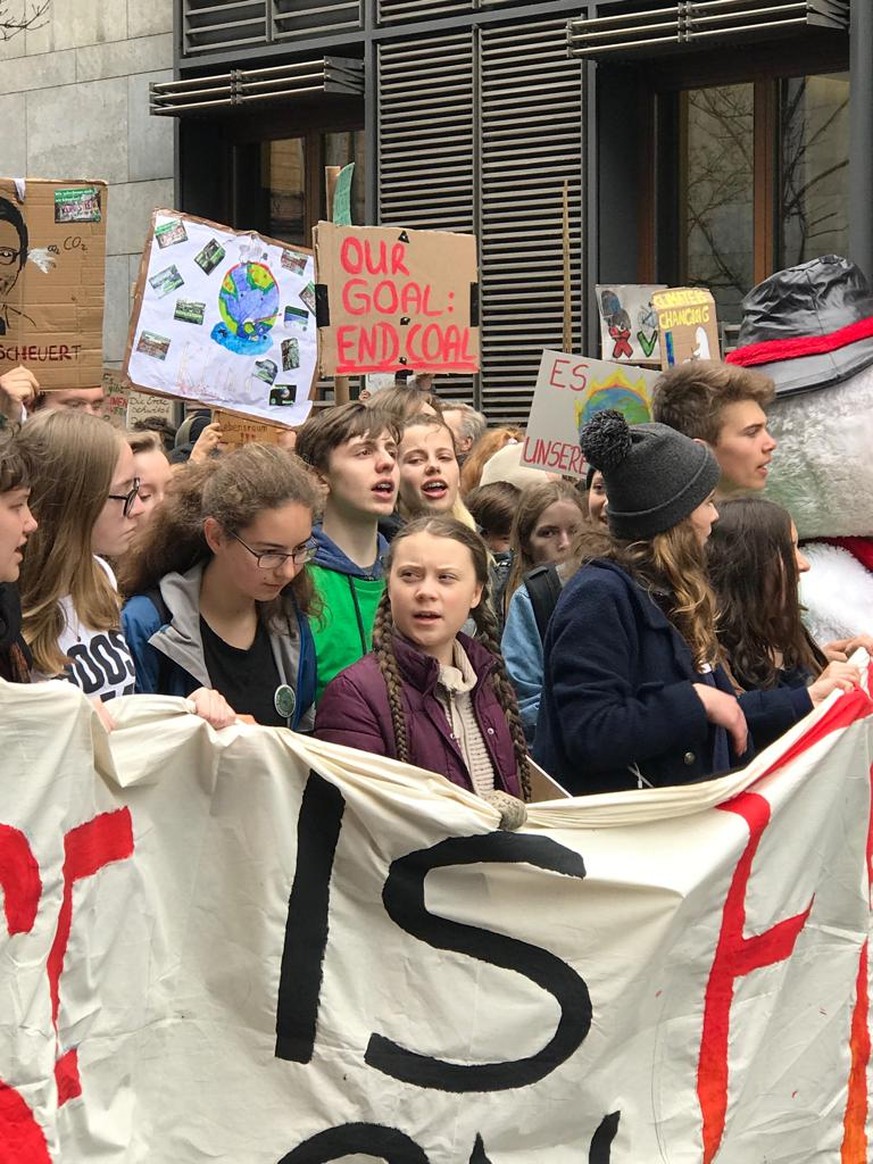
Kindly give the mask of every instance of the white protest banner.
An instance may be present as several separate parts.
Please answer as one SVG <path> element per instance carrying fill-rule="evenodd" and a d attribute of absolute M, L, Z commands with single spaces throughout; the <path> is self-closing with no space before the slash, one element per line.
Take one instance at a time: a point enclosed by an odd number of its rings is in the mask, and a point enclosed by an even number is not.
<path fill-rule="evenodd" d="M 478 273 L 475 236 L 441 231 L 406 230 L 392 227 L 352 227 L 320 222 L 314 230 L 317 278 L 317 308 L 320 343 L 320 368 L 323 376 L 402 371 L 472 373 L 479 370 Z"/>
<path fill-rule="evenodd" d="M 522 455 L 521 464 L 546 471 L 583 477 L 587 467 L 578 442 L 579 429 L 597 412 L 610 408 L 619 410 L 630 424 L 651 420 L 651 392 L 659 374 L 653 371 L 574 355 L 545 350 L 541 359 Z"/>
<path fill-rule="evenodd" d="M 140 267 L 124 371 L 135 387 L 234 411 L 288 426 L 303 423 L 311 407 L 310 395 L 315 376 L 317 345 L 314 311 L 314 261 L 310 251 L 250 232 L 244 233 L 172 210 L 156 210 Z"/>
<path fill-rule="evenodd" d="M 601 329 L 601 353 L 605 360 L 635 364 L 648 362 L 656 365 L 659 359 L 658 346 L 659 339 L 657 314 L 652 306 L 651 297 L 653 292 L 662 289 L 664 285 L 644 285 L 610 284 L 595 286 Z"/>
<path fill-rule="evenodd" d="M 81 692 L 59 683 L 1 687 L 3 778 L 0 788 L 0 876 L 6 925 L 0 928 L 0 1156 L 6 1164 L 207 1164 L 305 1164 L 370 1158 L 396 1164 L 686 1164 L 744 1164 L 766 1160 L 865 1163 L 870 1135 L 868 1005 L 870 778 L 873 703 L 859 690 L 822 707 L 743 772 L 700 784 L 533 805 L 520 832 L 500 832 L 496 810 L 438 776 L 273 729 L 240 725 L 217 735 L 173 698 L 131 697 L 112 704 L 119 727 L 107 738 Z"/>

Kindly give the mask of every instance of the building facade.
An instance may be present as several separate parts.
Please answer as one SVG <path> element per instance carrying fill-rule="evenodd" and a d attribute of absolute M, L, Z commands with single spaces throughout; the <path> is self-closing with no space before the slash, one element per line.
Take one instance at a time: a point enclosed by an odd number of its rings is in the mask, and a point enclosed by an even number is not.
<path fill-rule="evenodd" d="M 3 176 L 59 179 L 102 178 L 109 182 L 104 359 L 109 364 L 120 364 L 125 351 L 132 290 L 153 207 L 174 203 L 174 125 L 149 115 L 149 84 L 173 78 L 173 0 L 54 0 L 39 26 L 0 42 L 0 111 L 4 128 L 0 143 L 0 172 Z M 7 3 L 8 16 L 17 16 L 31 5 Z"/>
<path fill-rule="evenodd" d="M 868 206 L 873 192 L 869 89 L 873 75 L 873 5 L 856 0 L 790 0 L 762 6 L 757 0 L 597 0 L 522 4 L 498 0 L 176 0 L 176 82 L 153 91 L 153 113 L 179 116 L 179 190 L 183 209 L 304 243 L 324 210 L 323 164 L 357 161 L 356 221 L 476 232 L 480 240 L 482 373 L 447 390 L 475 401 L 494 420 L 525 421 L 541 348 L 562 346 L 565 298 L 562 209 L 565 182 L 568 193 L 573 348 L 596 355 L 599 333 L 594 286 L 600 282 L 710 285 L 724 324 L 738 323 L 741 295 L 773 270 L 826 252 L 848 253 L 869 270 L 873 265 Z"/>

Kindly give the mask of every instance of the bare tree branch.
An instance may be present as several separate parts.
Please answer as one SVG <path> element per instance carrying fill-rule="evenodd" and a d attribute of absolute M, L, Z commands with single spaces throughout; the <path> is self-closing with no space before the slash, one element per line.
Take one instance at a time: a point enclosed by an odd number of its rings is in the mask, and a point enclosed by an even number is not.
<path fill-rule="evenodd" d="M 44 26 L 47 22 L 51 0 L 31 0 L 31 2 L 21 4 L 20 15 L 15 16 L 10 13 L 10 3 L 0 3 L 0 40 L 8 40 L 20 32 L 30 29 L 35 30 Z"/>

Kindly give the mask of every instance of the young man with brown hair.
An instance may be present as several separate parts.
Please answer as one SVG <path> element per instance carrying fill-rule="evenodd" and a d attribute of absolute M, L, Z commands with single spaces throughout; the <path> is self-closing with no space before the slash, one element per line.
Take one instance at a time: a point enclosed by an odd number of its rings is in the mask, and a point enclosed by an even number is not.
<path fill-rule="evenodd" d="M 385 585 L 382 560 L 388 544 L 377 529 L 380 519 L 391 516 L 396 502 L 399 477 L 397 454 L 400 433 L 379 411 L 355 402 L 324 409 L 310 417 L 298 431 L 296 452 L 313 470 L 325 491 L 322 523 L 312 532 L 318 549 L 308 568 L 324 610 L 311 620 L 317 658 L 316 703 L 328 682 L 341 670 L 355 662 L 370 650 L 375 613 Z"/>
<path fill-rule="evenodd" d="M 653 419 L 709 446 L 718 461 L 721 475 L 717 490 L 717 496 L 762 490 L 766 484 L 769 466 L 776 443 L 767 430 L 766 410 L 773 401 L 775 392 L 772 379 L 756 371 L 714 361 L 691 361 L 671 368 L 661 376 L 655 387 L 653 402 Z"/>

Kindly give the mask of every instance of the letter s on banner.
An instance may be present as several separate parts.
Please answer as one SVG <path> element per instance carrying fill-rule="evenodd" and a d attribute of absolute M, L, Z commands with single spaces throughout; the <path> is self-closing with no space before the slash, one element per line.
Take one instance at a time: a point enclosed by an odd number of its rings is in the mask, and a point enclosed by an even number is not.
<path fill-rule="evenodd" d="M 372 1034 L 364 1056 L 367 1064 L 395 1078 L 422 1087 L 451 1092 L 492 1091 L 527 1086 L 547 1076 L 576 1051 L 589 1031 L 592 1015 L 590 995 L 585 981 L 564 961 L 537 946 L 484 929 L 440 918 L 426 910 L 423 883 L 432 869 L 482 863 L 523 863 L 583 880 L 586 872 L 581 856 L 548 838 L 496 831 L 482 836 L 450 838 L 428 849 L 415 851 L 393 862 L 383 890 L 383 902 L 390 917 L 407 932 L 436 949 L 455 951 L 522 975 L 556 998 L 562 1013 L 553 1036 L 542 1049 L 530 1057 L 506 1062 L 460 1065 L 413 1052 L 380 1035 Z"/>
<path fill-rule="evenodd" d="M 26 838 L 20 830 L 7 825 L 0 825 L 0 881 L 3 891 L 7 933 L 11 935 L 30 932 L 35 920 L 42 889 L 38 865 Z M 0 1080 L 0 1164 L 52 1164 L 45 1136 L 27 1104 L 18 1092 Z"/>

